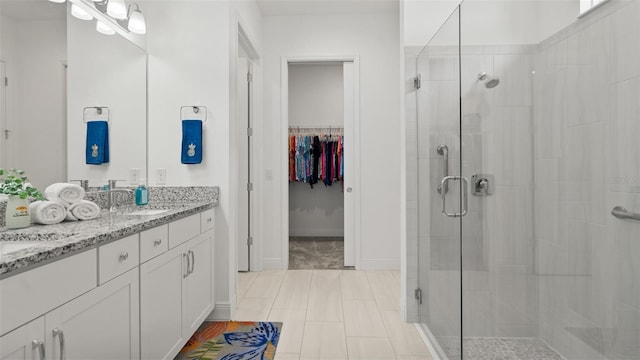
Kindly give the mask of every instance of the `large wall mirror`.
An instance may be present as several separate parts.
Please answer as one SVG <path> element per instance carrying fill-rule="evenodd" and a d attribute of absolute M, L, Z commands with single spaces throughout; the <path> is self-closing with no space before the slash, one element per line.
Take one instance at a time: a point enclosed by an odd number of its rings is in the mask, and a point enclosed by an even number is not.
<path fill-rule="evenodd" d="M 54 182 L 85 179 L 90 180 L 90 186 L 101 186 L 111 179 L 126 180 L 120 185 L 128 185 L 133 168 L 139 179 L 146 178 L 147 151 L 146 52 L 139 46 L 119 35 L 105 35 L 96 31 L 96 21 L 80 20 L 70 15 L 70 3 L 58 4 L 45 0 L 0 0 L 0 76 L 8 78 L 8 86 L 1 86 L 0 102 L 0 167 L 25 169 L 32 183 L 41 189 Z M 109 116 L 109 132 L 110 162 L 100 165 L 88 165 L 85 161 L 87 121 L 99 119 L 99 115 L 84 108 L 104 107 Z"/>

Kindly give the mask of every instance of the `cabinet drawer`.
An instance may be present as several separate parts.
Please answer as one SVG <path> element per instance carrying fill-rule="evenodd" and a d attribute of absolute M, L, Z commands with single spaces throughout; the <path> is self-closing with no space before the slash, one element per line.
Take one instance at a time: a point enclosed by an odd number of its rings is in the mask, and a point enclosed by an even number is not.
<path fill-rule="evenodd" d="M 96 287 L 97 274 L 96 253 L 95 248 L 82 253 L 68 257 L 10 277 L 0 281 L 0 335 L 11 330 Z"/>
<path fill-rule="evenodd" d="M 113 278 L 139 265 L 139 252 L 138 233 L 98 248 L 98 254 L 99 268 L 98 275 L 99 285 L 103 284 Z"/>
<path fill-rule="evenodd" d="M 169 248 L 172 248 L 183 243 L 196 236 L 200 233 L 200 214 L 196 214 L 173 222 L 169 224 Z"/>
<path fill-rule="evenodd" d="M 215 222 L 215 211 L 214 209 L 210 209 L 201 213 L 201 232 L 206 232 L 206 231 L 214 228 Z"/>
<path fill-rule="evenodd" d="M 168 239 L 168 225 L 164 225 L 144 231 L 140 233 L 140 262 L 143 263 L 155 257 L 168 250 L 169 246 Z"/>

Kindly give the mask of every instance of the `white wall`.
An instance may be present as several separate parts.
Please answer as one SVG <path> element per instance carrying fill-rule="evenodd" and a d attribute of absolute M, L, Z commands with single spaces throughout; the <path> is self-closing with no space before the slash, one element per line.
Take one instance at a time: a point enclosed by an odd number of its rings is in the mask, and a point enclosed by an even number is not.
<path fill-rule="evenodd" d="M 326 65 L 316 64 L 294 64 L 289 66 L 289 126 L 312 127 L 343 127 L 344 121 L 344 103 L 343 64 Z M 312 190 L 309 184 L 293 182 L 289 184 L 289 236 L 344 236 L 344 195 L 341 183 L 336 183 L 331 186 L 326 186 L 318 182 Z"/>
<path fill-rule="evenodd" d="M 130 168 L 140 169 L 141 178 L 146 177 L 146 90 L 146 55 L 144 51 L 118 35 L 110 36 L 99 33 L 95 30 L 95 22 L 78 20 L 70 16 L 67 22 L 67 37 L 69 61 L 68 76 L 67 156 L 69 179 L 88 179 L 91 186 L 99 186 L 107 183 L 109 179 L 128 180 Z M 91 106 L 105 106 L 109 108 L 109 139 L 110 163 L 100 165 L 87 165 L 85 157 L 86 133 L 86 125 L 83 121 L 83 108 Z M 86 115 L 92 120 L 98 119 L 98 115 L 88 110 Z M 126 185 L 122 181 L 119 186 Z"/>
<path fill-rule="evenodd" d="M 361 195 L 361 268 L 399 268 L 400 232 L 400 218 L 398 212 L 400 204 L 400 180 L 398 174 L 400 170 L 400 104 L 398 93 L 400 58 L 398 50 L 399 44 L 398 12 L 381 14 L 305 16 L 272 16 L 264 18 L 264 127 L 265 143 L 263 147 L 264 165 L 264 200 L 262 210 L 265 215 L 262 232 L 264 239 L 263 255 L 265 268 L 283 268 L 287 259 L 282 259 L 282 246 L 286 241 L 281 212 L 272 210 L 288 206 L 283 204 L 282 183 L 287 181 L 287 168 L 281 168 L 283 143 L 288 139 L 282 138 L 280 102 L 280 68 L 282 56 L 360 55 L 360 147 L 361 185 L 359 190 Z"/>
<path fill-rule="evenodd" d="M 65 19 L 33 20 L 21 20 L 9 18 L 3 15 L 1 26 L 2 47 L 0 60 L 6 61 L 6 74 L 9 79 L 7 90 L 7 128 L 11 130 L 7 144 L 7 163 L 0 166 L 14 167 L 26 170 L 32 184 L 41 190 L 50 183 L 66 180 L 65 137 L 64 119 L 65 115 L 65 72 L 64 65 L 67 59 L 66 32 Z"/>
<path fill-rule="evenodd" d="M 235 166 L 235 126 L 231 126 L 235 118 L 235 91 L 237 43 L 237 23 L 241 23 L 259 52 L 261 41 L 259 34 L 261 17 L 254 2 L 250 1 L 240 3 L 188 1 L 145 2 L 145 15 L 148 23 L 147 46 L 149 57 L 149 159 L 150 185 L 156 184 L 155 169 L 162 168 L 167 170 L 167 186 L 219 186 L 221 191 L 220 204 L 216 216 L 216 312 L 213 316 L 219 318 L 231 318 L 235 302 L 236 256 L 235 227 L 237 188 L 235 181 L 237 170 Z M 208 119 L 204 129 L 203 164 L 185 165 L 180 163 L 180 144 L 181 140 L 180 107 L 186 105 L 202 105 L 208 108 Z M 260 83 L 259 74 L 256 80 Z"/>

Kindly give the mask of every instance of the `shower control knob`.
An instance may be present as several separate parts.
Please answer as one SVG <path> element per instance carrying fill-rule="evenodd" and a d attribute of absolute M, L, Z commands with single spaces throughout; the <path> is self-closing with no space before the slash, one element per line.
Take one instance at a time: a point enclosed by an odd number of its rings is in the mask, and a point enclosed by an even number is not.
<path fill-rule="evenodd" d="M 351 193 L 353 191 L 352 187 L 347 187 L 347 192 Z"/>

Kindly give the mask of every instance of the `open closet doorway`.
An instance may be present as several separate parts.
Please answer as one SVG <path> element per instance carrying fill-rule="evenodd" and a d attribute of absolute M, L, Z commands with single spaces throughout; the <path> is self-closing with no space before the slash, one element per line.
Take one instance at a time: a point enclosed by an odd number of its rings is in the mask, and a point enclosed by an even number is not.
<path fill-rule="evenodd" d="M 237 94 L 236 125 L 238 176 L 238 185 L 237 244 L 237 261 L 238 271 L 252 271 L 252 259 L 253 233 L 255 200 L 253 194 L 253 127 L 253 68 L 254 60 L 257 60 L 257 54 L 240 26 L 239 31 L 237 66 L 237 80 L 236 90 Z"/>
<path fill-rule="evenodd" d="M 356 66 L 353 60 L 291 61 L 287 63 L 287 86 L 288 176 L 288 242 L 286 246 L 289 269 L 340 269 L 356 267 L 354 176 L 356 149 L 354 135 L 356 115 Z"/>

